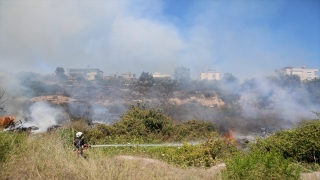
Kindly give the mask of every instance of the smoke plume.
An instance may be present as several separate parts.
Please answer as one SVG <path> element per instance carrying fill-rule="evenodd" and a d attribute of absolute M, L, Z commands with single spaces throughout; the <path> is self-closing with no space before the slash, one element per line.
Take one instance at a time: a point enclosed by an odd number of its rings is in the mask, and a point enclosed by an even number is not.
<path fill-rule="evenodd" d="M 43 132 L 47 131 L 48 127 L 52 126 L 53 125 L 57 125 L 61 124 L 64 119 L 65 121 L 64 112 L 61 108 L 56 108 L 45 102 L 37 102 L 33 104 L 32 104 L 29 109 L 30 114 L 27 115 L 28 119 L 26 120 L 28 121 L 22 124 L 26 127 L 33 126 L 40 128 L 37 130 L 33 132 Z"/>

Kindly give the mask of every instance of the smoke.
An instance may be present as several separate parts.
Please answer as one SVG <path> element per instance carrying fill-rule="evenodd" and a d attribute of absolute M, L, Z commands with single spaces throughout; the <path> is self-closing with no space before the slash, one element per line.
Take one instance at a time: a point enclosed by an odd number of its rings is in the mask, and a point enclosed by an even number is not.
<path fill-rule="evenodd" d="M 194 79 L 199 72 L 211 68 L 215 68 L 221 72 L 231 72 L 241 78 L 247 78 L 254 74 L 258 76 L 269 74 L 275 70 L 285 66 L 304 66 L 319 68 L 319 18 L 318 4 L 312 5 L 311 1 L 301 3 L 307 7 L 297 9 L 299 13 L 294 11 L 293 15 L 304 14 L 303 19 L 286 15 L 287 11 L 294 9 L 298 1 L 291 2 L 279 1 L 270 2 L 258 1 L 186 1 L 182 7 L 186 7 L 183 14 L 168 14 L 168 8 L 177 13 L 178 6 L 172 7 L 170 1 L 159 0 L 149 1 L 130 0 L 110 1 L 76 1 L 72 0 L 64 1 L 10 0 L 12 1 L 0 1 L 0 58 L 2 71 L 20 71 L 24 70 L 45 73 L 54 73 L 55 67 L 72 68 L 98 68 L 106 74 L 120 74 L 130 71 L 138 75 L 143 71 L 151 73 L 155 71 L 166 74 L 173 74 L 174 68 L 182 65 L 191 69 L 191 75 Z M 296 34 L 306 34 L 311 36 L 298 36 Z"/>
<path fill-rule="evenodd" d="M 119 114 L 124 113 L 121 111 L 122 112 L 113 113 L 110 111 L 111 107 L 104 106 L 99 104 L 94 104 L 90 107 L 92 108 L 92 113 L 91 118 L 93 123 L 104 123 L 108 125 L 109 125 L 116 120 L 120 119 L 119 118 Z"/>
<path fill-rule="evenodd" d="M 23 126 L 27 127 L 34 126 L 40 129 L 37 130 L 33 132 L 46 132 L 48 128 L 49 127 L 53 125 L 58 125 L 62 123 L 65 119 L 64 115 L 64 111 L 60 108 L 53 107 L 46 102 L 37 102 L 33 104 L 32 104 L 29 109 L 30 115 L 29 113 L 27 122 L 23 123 Z"/>
<path fill-rule="evenodd" d="M 255 118 L 267 113 L 272 114 L 276 114 L 279 118 L 287 121 L 293 124 L 303 119 L 313 119 L 317 118 L 315 114 L 311 111 L 316 111 L 320 109 L 320 102 L 312 102 L 311 100 L 312 96 L 306 90 L 305 86 L 301 85 L 301 87 L 292 89 L 287 87 L 282 87 L 273 83 L 267 78 L 259 78 L 251 80 L 252 84 L 251 88 L 246 88 L 242 90 L 241 95 L 239 102 L 243 110 L 243 116 Z"/>
<path fill-rule="evenodd" d="M 56 67 L 71 68 L 98 68 L 106 74 L 121 74 L 130 71 L 138 75 L 142 72 L 152 72 L 157 71 L 163 74 L 173 74 L 174 68 L 182 66 L 190 68 L 191 78 L 195 79 L 198 73 L 209 68 L 214 68 L 220 72 L 230 72 L 240 79 L 270 75 L 277 69 L 287 66 L 319 68 L 319 16 L 319 2 L 279 1 L 270 2 L 258 1 L 185 1 L 183 14 L 168 13 L 168 8 L 175 12 L 177 7 L 170 7 L 170 1 L 159 0 L 149 1 L 130 0 L 108 1 L 64 1 L 13 0 L 0 2 L 0 74 L 7 73 L 6 78 L 1 79 L 1 86 L 6 88 L 6 113 L 22 116 L 26 112 L 25 108 L 33 105 L 28 98 L 39 96 L 63 94 L 78 102 L 67 103 L 69 113 L 73 116 L 81 116 L 97 122 L 108 122 L 125 111 L 127 104 L 134 104 L 134 101 L 128 102 L 130 95 L 120 88 L 110 89 L 85 84 L 77 87 L 73 86 L 68 87 L 57 85 L 55 76 L 23 73 L 19 77 L 7 72 L 20 71 L 29 71 L 53 74 Z M 212 87 L 220 91 L 218 95 L 229 104 L 234 99 L 239 104 L 243 118 L 258 124 L 262 116 L 272 115 L 280 120 L 295 122 L 302 118 L 313 118 L 312 110 L 319 110 L 319 104 L 312 101 L 312 96 L 304 89 L 292 91 L 268 82 L 268 79 L 255 79 L 255 86 L 244 90 L 237 84 L 220 84 Z M 225 118 L 221 114 L 233 115 L 232 109 L 204 108 L 199 103 L 185 107 L 180 112 L 178 108 L 168 109 L 173 114 L 184 113 L 184 118 L 212 119 Z M 54 120 L 49 120 L 48 124 L 55 124 Z M 26 101 L 25 105 L 20 105 L 20 101 Z"/>

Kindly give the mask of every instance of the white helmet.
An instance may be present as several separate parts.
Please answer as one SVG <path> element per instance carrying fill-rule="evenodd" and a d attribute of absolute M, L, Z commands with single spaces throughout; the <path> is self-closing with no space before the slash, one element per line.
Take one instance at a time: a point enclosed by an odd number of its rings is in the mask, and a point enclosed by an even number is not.
<path fill-rule="evenodd" d="M 77 132 L 76 135 L 76 137 L 81 137 L 83 133 L 81 132 Z"/>

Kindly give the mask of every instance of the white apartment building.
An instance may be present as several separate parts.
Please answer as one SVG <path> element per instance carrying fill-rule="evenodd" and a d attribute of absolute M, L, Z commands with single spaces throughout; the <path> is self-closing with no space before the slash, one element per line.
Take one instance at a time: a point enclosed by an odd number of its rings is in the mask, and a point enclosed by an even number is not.
<path fill-rule="evenodd" d="M 222 76 L 222 73 L 218 72 L 217 72 L 213 70 L 208 69 L 207 71 L 200 72 L 198 76 L 198 80 L 221 80 Z"/>
<path fill-rule="evenodd" d="M 154 72 L 152 76 L 154 77 L 152 78 L 170 78 L 170 75 L 165 74 L 161 74 L 158 72 Z"/>
<path fill-rule="evenodd" d="M 292 75 L 298 75 L 300 77 L 301 81 L 314 79 L 314 78 L 318 77 L 316 73 L 317 71 L 318 73 L 318 69 L 309 69 L 304 66 L 300 68 L 289 67 L 285 67 L 279 70 L 277 70 L 275 71 L 281 74 Z"/>

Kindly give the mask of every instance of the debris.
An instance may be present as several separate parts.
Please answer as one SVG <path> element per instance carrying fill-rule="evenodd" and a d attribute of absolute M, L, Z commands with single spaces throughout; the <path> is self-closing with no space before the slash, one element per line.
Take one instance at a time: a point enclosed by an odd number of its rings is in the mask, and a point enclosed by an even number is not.
<path fill-rule="evenodd" d="M 58 125 L 53 125 L 47 128 L 47 132 L 51 132 L 55 131 L 62 126 Z"/>

